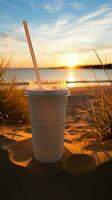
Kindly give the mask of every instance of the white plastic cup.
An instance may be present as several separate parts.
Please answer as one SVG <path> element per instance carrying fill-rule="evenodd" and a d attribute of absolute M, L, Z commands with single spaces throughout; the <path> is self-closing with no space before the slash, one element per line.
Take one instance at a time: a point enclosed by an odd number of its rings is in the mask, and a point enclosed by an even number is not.
<path fill-rule="evenodd" d="M 32 126 L 32 130 L 33 150 L 35 159 L 41 162 L 50 163 L 55 162 L 59 160 L 63 157 L 64 147 L 64 132 L 65 124 L 66 110 L 67 100 L 69 92 L 67 88 L 62 88 L 64 89 L 48 90 L 27 90 L 27 91 L 29 102 L 30 117 Z"/>

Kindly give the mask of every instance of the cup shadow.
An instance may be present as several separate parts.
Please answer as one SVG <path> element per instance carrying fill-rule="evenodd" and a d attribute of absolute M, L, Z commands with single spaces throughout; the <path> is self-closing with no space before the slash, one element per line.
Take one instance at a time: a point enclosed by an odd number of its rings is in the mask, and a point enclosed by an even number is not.
<path fill-rule="evenodd" d="M 18 142 L 10 147 L 9 152 L 10 159 L 13 161 L 16 161 L 16 163 L 22 162 L 28 160 L 30 158 L 32 158 L 33 154 L 32 142 L 32 138 L 28 139 L 27 139 L 23 141 Z"/>
<path fill-rule="evenodd" d="M 33 174 L 39 176 L 46 176 L 54 174 L 64 169 L 64 161 L 70 157 L 71 153 L 65 146 L 64 149 L 64 154 L 62 159 L 56 162 L 52 163 L 43 163 L 36 160 L 35 160 L 34 156 L 33 156 L 31 161 L 29 162 L 27 166 L 27 170 Z"/>

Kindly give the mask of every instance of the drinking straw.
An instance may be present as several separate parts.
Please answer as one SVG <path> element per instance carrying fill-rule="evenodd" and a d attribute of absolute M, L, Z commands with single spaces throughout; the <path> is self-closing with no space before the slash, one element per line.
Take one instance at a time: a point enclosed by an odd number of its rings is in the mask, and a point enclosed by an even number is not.
<path fill-rule="evenodd" d="M 39 72 L 37 63 L 33 48 L 33 47 L 30 35 L 27 23 L 26 21 L 23 21 L 24 30 L 25 30 L 26 37 L 28 44 L 31 56 L 34 67 L 35 72 L 37 80 L 38 83 L 40 88 L 41 88 L 41 81 Z"/>

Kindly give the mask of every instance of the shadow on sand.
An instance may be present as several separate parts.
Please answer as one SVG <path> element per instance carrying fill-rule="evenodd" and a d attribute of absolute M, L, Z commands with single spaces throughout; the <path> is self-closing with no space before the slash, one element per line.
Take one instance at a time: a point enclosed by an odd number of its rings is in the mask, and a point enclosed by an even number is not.
<path fill-rule="evenodd" d="M 5 150 L 0 150 L 0 199 L 7 200 L 16 200 L 21 200 L 25 199 L 29 200 L 33 199 L 34 200 L 48 200 L 52 199 L 55 200 L 59 199 L 64 200 L 70 200 L 74 199 L 79 200 L 104 199 L 108 199 L 109 195 L 111 192 L 112 168 L 112 161 L 106 162 L 108 163 L 103 164 L 96 168 L 96 164 L 94 160 L 90 155 L 82 154 L 78 154 L 72 155 L 65 147 L 64 152 L 64 156 L 62 160 L 58 162 L 51 164 L 44 164 L 36 161 L 33 157 L 33 155 L 31 139 L 27 139 L 27 140 L 19 142 L 12 146 L 13 157 L 18 163 L 30 158 L 31 156 L 31 159 L 25 167 L 22 167 L 13 163 L 10 159 L 8 152 Z"/>

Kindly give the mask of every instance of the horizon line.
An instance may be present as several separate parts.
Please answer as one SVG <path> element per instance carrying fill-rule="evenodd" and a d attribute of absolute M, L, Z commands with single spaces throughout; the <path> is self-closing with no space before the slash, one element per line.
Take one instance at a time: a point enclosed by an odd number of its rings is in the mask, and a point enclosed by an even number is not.
<path fill-rule="evenodd" d="M 77 65 L 71 67 L 69 66 L 61 66 L 57 67 L 59 66 L 55 67 L 56 66 L 48 67 L 37 67 L 40 69 L 68 69 L 69 67 L 69 69 L 84 68 L 88 68 L 93 67 L 98 68 L 102 68 L 102 65 L 101 64 L 90 64 L 86 65 L 79 65 L 75 66 Z M 35 67 L 8 67 L 11 69 L 32 69 Z M 108 69 L 108 66 L 111 70 L 112 66 L 112 63 L 107 63 L 109 64 L 103 64 L 103 66 L 107 67 Z"/>

